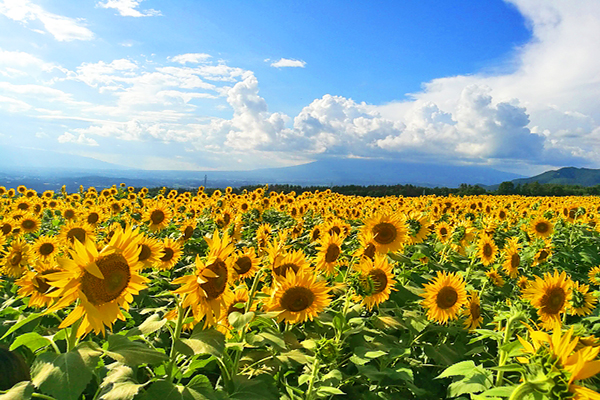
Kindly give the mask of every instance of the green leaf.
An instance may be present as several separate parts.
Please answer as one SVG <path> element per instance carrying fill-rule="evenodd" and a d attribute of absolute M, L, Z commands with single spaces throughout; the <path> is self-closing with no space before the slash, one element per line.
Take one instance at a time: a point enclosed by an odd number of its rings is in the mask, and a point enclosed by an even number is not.
<path fill-rule="evenodd" d="M 131 366 L 137 366 L 144 363 L 151 364 L 157 364 L 164 361 L 168 358 L 165 354 L 154 350 L 144 343 L 136 341 L 133 341 L 124 336 L 118 335 L 110 335 L 108 338 L 108 348 L 103 352 L 107 355 L 118 361 Z"/>
<path fill-rule="evenodd" d="M 160 380 L 151 384 L 146 393 L 147 399 L 174 400 L 206 400 L 207 397 L 182 385 L 178 385 L 164 380 Z"/>
<path fill-rule="evenodd" d="M 345 393 L 339 389 L 334 387 L 322 386 L 317 389 L 317 396 L 322 397 L 324 397 L 332 395 L 344 395 Z"/>
<path fill-rule="evenodd" d="M 24 381 L 16 384 L 5 393 L 0 395 L 0 400 L 29 400 L 34 391 L 34 387 L 31 381 Z"/>
<path fill-rule="evenodd" d="M 100 385 L 100 400 L 132 400 L 138 393 L 140 388 L 144 386 L 143 384 L 137 384 L 134 379 L 134 373 L 131 368 L 118 362 L 108 365 L 109 372 Z"/>
<path fill-rule="evenodd" d="M 247 376 L 239 375 L 234 378 L 234 383 L 235 389 L 234 393 L 230 394 L 230 399 L 245 400 L 277 400 L 280 398 L 279 391 L 272 376 L 267 374 L 262 374 L 252 378 L 248 378 Z"/>
<path fill-rule="evenodd" d="M 491 373 L 488 371 L 484 371 L 488 374 L 474 374 L 462 380 L 451 383 L 448 388 L 448 393 L 450 397 L 457 397 L 463 394 L 478 393 L 484 391 L 490 387 L 492 383 L 491 380 Z"/>
<path fill-rule="evenodd" d="M 202 354 L 210 354 L 218 357 L 222 356 L 225 349 L 225 336 L 220 332 L 214 329 L 206 330 L 195 328 L 190 338 L 188 339 L 180 339 L 179 344 L 177 342 L 176 345 L 178 350 L 187 355 Z"/>
<path fill-rule="evenodd" d="M 491 396 L 506 397 L 510 397 L 517 386 L 505 386 L 501 387 L 495 387 L 487 390 L 482 393 L 481 395 L 491 397 Z"/>
<path fill-rule="evenodd" d="M 257 338 L 258 340 L 263 339 L 275 347 L 279 348 L 279 350 L 286 350 L 286 344 L 283 338 L 280 337 L 268 332 L 263 332 L 259 334 L 258 333 L 255 337 L 255 341 Z"/>
<path fill-rule="evenodd" d="M 126 335 L 127 337 L 143 335 L 148 335 L 154 332 L 159 330 L 167 323 L 167 319 L 162 319 L 158 314 L 154 314 L 146 319 L 140 326 L 132 328 Z"/>
<path fill-rule="evenodd" d="M 43 313 L 35 313 L 31 314 L 27 317 L 19 321 L 8 330 L 0 339 L 0 340 L 4 339 L 11 334 L 17 330 L 30 322 L 31 322 L 44 315 Z"/>
<path fill-rule="evenodd" d="M 43 392 L 61 400 L 77 400 L 91 379 L 93 370 L 97 364 L 101 352 L 91 349 L 85 345 L 65 354 L 43 353 L 38 356 L 32 368 L 32 383 Z"/>
<path fill-rule="evenodd" d="M 36 352 L 39 349 L 49 345 L 53 342 L 49 338 L 44 337 L 37 333 L 33 332 L 29 332 L 19 336 L 14 340 L 9 349 L 11 351 L 17 348 L 22 345 L 27 346 L 32 352 Z"/>
<path fill-rule="evenodd" d="M 364 357 L 371 359 L 373 359 L 378 358 L 387 354 L 388 353 L 380 350 L 375 350 L 377 351 L 368 351 L 364 353 Z"/>
<path fill-rule="evenodd" d="M 232 325 L 234 329 L 238 330 L 242 329 L 253 320 L 255 316 L 255 312 L 249 312 L 244 314 L 237 312 L 232 312 L 228 317 L 228 322 Z"/>
<path fill-rule="evenodd" d="M 470 360 L 464 361 L 453 365 L 445 369 L 441 374 L 436 377 L 436 379 L 444 378 L 454 376 L 468 376 L 472 374 L 476 366 L 474 362 Z"/>
<path fill-rule="evenodd" d="M 508 365 L 492 367 L 489 368 L 492 370 L 498 371 L 513 372 L 524 372 L 525 368 L 520 364 L 508 364 Z"/>

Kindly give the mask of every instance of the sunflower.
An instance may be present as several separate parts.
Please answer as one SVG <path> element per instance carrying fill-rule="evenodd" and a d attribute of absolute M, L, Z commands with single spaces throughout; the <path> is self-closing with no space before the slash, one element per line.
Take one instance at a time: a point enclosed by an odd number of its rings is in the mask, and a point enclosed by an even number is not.
<path fill-rule="evenodd" d="M 547 219 L 542 216 L 538 216 L 538 217 L 532 220 L 529 227 L 529 234 L 534 237 L 545 239 L 552 235 L 553 231 L 553 224 Z"/>
<path fill-rule="evenodd" d="M 231 332 L 233 328 L 229 322 L 229 317 L 232 313 L 236 312 L 244 314 L 249 298 L 249 293 L 246 287 L 239 287 L 234 289 L 233 293 L 225 302 L 224 312 L 216 328 L 230 338 Z M 256 304 L 254 303 L 249 307 L 249 311 L 256 311 Z"/>
<path fill-rule="evenodd" d="M 142 236 L 139 242 L 139 247 L 141 248 L 138 259 L 144 266 L 146 268 L 162 264 L 161 257 L 165 257 L 165 253 L 163 250 L 163 245 L 158 239 L 152 238 L 146 236 Z"/>
<path fill-rule="evenodd" d="M 183 297 L 182 307 L 190 307 L 197 322 L 205 318 L 205 327 L 212 326 L 221 318 L 221 311 L 225 309 L 228 299 L 231 295 L 230 281 L 231 277 L 231 263 L 228 259 L 233 249 L 230 239 L 226 233 L 221 239 L 215 230 L 212 239 L 208 239 L 210 251 L 207 260 L 203 262 L 198 255 L 195 261 L 196 270 L 194 274 L 188 275 L 176 279 L 172 282 L 182 286 L 173 292 Z"/>
<path fill-rule="evenodd" d="M 282 279 L 272 294 L 269 302 L 267 305 L 267 310 L 273 312 L 279 312 L 277 318 L 278 322 L 284 321 L 291 324 L 302 323 L 310 319 L 311 321 L 328 306 L 331 300 L 329 294 L 330 288 L 328 288 L 325 281 L 317 281 L 315 274 L 309 270 L 304 270 L 297 273 L 290 271 Z"/>
<path fill-rule="evenodd" d="M 589 279 L 590 283 L 595 285 L 600 286 L 600 266 L 596 266 L 596 267 L 591 268 L 588 274 Z"/>
<path fill-rule="evenodd" d="M 185 241 L 186 241 L 192 237 L 197 224 L 195 220 L 193 219 L 189 219 L 184 222 L 186 223 L 181 224 L 180 229 L 181 235 L 180 240 Z"/>
<path fill-rule="evenodd" d="M 436 277 L 432 282 L 425 285 L 424 288 L 425 292 L 420 296 L 423 297 L 422 304 L 427 310 L 427 315 L 428 319 L 442 324 L 446 324 L 450 320 L 458 318 L 458 314 L 461 309 L 467 302 L 467 296 L 465 286 L 465 282 L 463 278 L 450 272 L 438 271 Z"/>
<path fill-rule="evenodd" d="M 534 257 L 533 261 L 532 266 L 536 266 L 548 261 L 552 254 L 552 250 L 548 248 L 544 247 L 539 250 L 538 251 Z"/>
<path fill-rule="evenodd" d="M 168 206 L 165 201 L 157 201 L 147 207 L 142 220 L 149 222 L 148 228 L 152 231 L 159 231 L 167 227 L 171 220 L 172 216 L 172 212 Z"/>
<path fill-rule="evenodd" d="M 379 213 L 365 221 L 362 230 L 366 233 L 370 232 L 373 236 L 378 252 L 383 253 L 394 252 L 402 248 L 405 242 L 408 238 L 408 229 L 404 221 L 397 215 L 393 214 Z"/>
<path fill-rule="evenodd" d="M 240 279 L 251 278 L 258 271 L 259 267 L 259 260 L 255 252 L 254 248 L 249 248 L 245 247 L 240 251 L 236 252 L 233 258 L 233 266 L 232 264 L 235 280 Z"/>
<path fill-rule="evenodd" d="M 354 252 L 353 256 L 358 257 L 367 257 L 373 261 L 376 253 L 376 246 L 372 232 L 359 231 L 358 235 L 358 239 L 361 246 Z"/>
<path fill-rule="evenodd" d="M 27 271 L 24 276 L 15 282 L 19 287 L 17 292 L 18 296 L 24 298 L 29 297 L 28 306 L 32 307 L 41 308 L 49 307 L 56 298 L 49 296 L 59 288 L 53 286 L 48 282 L 47 275 L 57 272 L 61 269 L 49 267 L 48 264 L 43 264 L 38 262 L 34 268 L 34 270 Z"/>
<path fill-rule="evenodd" d="M 77 219 L 78 213 L 78 209 L 67 203 L 67 204 L 62 205 L 61 209 L 63 218 L 67 221 L 74 221 Z"/>
<path fill-rule="evenodd" d="M 323 229 L 323 226 L 319 224 L 320 225 L 315 225 L 312 229 L 310 233 L 310 236 L 311 242 L 317 242 L 320 238 L 322 234 Z"/>
<path fill-rule="evenodd" d="M 435 225 L 435 233 L 440 242 L 445 243 L 451 238 L 451 229 L 450 225 L 446 222 L 442 221 Z"/>
<path fill-rule="evenodd" d="M 92 227 L 96 227 L 106 219 L 105 213 L 101 207 L 97 206 L 91 206 L 81 211 L 81 220 L 87 223 Z"/>
<path fill-rule="evenodd" d="M 41 227 L 41 221 L 39 217 L 32 213 L 27 213 L 18 221 L 20 232 L 25 234 L 28 233 L 36 233 Z"/>
<path fill-rule="evenodd" d="M 10 277 L 20 277 L 25 271 L 31 260 L 30 247 L 27 242 L 20 238 L 13 240 L 9 247 L 1 253 L 4 255 L 2 273 Z"/>
<path fill-rule="evenodd" d="M 71 258 L 61 257 L 57 259 L 63 271 L 46 275 L 49 284 L 60 289 L 49 294 L 59 300 L 47 311 L 53 312 L 66 307 L 79 298 L 79 302 L 58 328 L 64 328 L 80 321 L 76 336 L 80 337 L 93 331 L 97 334 L 105 332 L 105 327 L 111 328 L 117 319 L 126 320 L 120 308 L 128 311 L 134 296 L 147 287 L 148 279 L 139 274 L 143 264 L 139 263 L 139 233 L 128 228 L 117 230 L 108 245 L 99 252 L 93 240 L 87 239 L 84 244 L 78 241 L 74 242 L 73 248 L 70 252 Z"/>
<path fill-rule="evenodd" d="M 376 254 L 373 260 L 367 257 L 362 259 L 358 267 L 361 275 L 359 279 L 361 284 L 360 293 L 362 296 L 362 303 L 370 310 L 374 307 L 389 299 L 392 290 L 397 290 L 393 287 L 396 283 L 392 270 L 392 266 L 389 262 L 386 255 L 382 254 Z"/>
<path fill-rule="evenodd" d="M 503 270 L 507 275 L 513 279 L 517 277 L 518 273 L 518 269 L 520 265 L 521 259 L 519 253 L 520 247 L 519 249 L 518 238 L 511 238 L 507 243 L 505 247 L 505 260 L 502 265 Z"/>
<path fill-rule="evenodd" d="M 260 255 L 265 250 L 268 244 L 271 237 L 272 228 L 270 224 L 264 223 L 257 228 L 256 233 L 256 241 L 259 253 Z"/>
<path fill-rule="evenodd" d="M 298 274 L 305 269 L 309 269 L 310 264 L 306 257 L 305 253 L 301 250 L 292 250 L 292 251 L 283 253 L 281 256 L 275 257 L 271 264 L 272 271 L 275 278 L 278 279 L 286 277 L 288 273 L 292 272 Z"/>
<path fill-rule="evenodd" d="M 483 236 L 479 241 L 478 246 L 478 255 L 480 258 L 483 265 L 487 266 L 493 263 L 496 257 L 498 250 L 497 246 L 491 238 L 487 236 Z"/>
<path fill-rule="evenodd" d="M 561 314 L 567 308 L 572 297 L 572 282 L 563 270 L 560 274 L 555 270 L 553 275 L 549 273 L 545 273 L 543 278 L 536 276 L 535 281 L 531 282 L 528 288 L 523 291 L 523 297 L 530 302 L 535 307 L 545 329 L 551 329 L 555 322 L 560 322 Z"/>
<path fill-rule="evenodd" d="M 573 294 L 570 305 L 570 315 L 576 315 L 583 316 L 591 314 L 598 300 L 594 294 L 589 292 L 589 285 L 581 284 L 574 280 L 573 289 Z"/>
<path fill-rule="evenodd" d="M 3 220 L 1 221 L 0 222 L 0 233 L 5 236 L 7 236 L 11 234 L 14 230 L 18 230 L 18 221 L 16 221 L 10 217 L 5 216 Z"/>
<path fill-rule="evenodd" d="M 505 282 L 504 280 L 496 268 L 491 268 L 485 273 L 488 278 L 495 286 L 500 287 L 504 286 Z"/>
<path fill-rule="evenodd" d="M 417 212 L 409 212 L 408 217 L 406 220 L 406 224 L 408 227 L 408 242 L 412 244 L 422 243 L 431 231 L 429 227 L 429 220 L 426 215 L 422 214 L 419 215 Z"/>
<path fill-rule="evenodd" d="M 44 263 L 51 263 L 58 254 L 60 250 L 59 240 L 54 236 L 44 235 L 35 240 L 32 246 L 32 253 L 34 258 Z"/>
<path fill-rule="evenodd" d="M 153 265 L 157 268 L 161 270 L 168 270 L 172 269 L 182 256 L 182 248 L 181 243 L 177 241 L 170 238 L 168 238 L 163 241 L 162 245 L 162 249 L 163 255 L 159 259 L 160 261 Z"/>
<path fill-rule="evenodd" d="M 326 232 L 319 241 L 319 247 L 317 247 L 318 254 L 316 260 L 316 266 L 317 270 L 324 271 L 326 275 L 333 275 L 335 270 L 335 266 L 342 252 L 341 249 L 343 238 L 334 233 L 333 236 Z"/>
<path fill-rule="evenodd" d="M 465 322 L 465 327 L 469 330 L 475 330 L 480 326 L 483 321 L 483 317 L 481 313 L 480 299 L 476 291 L 473 291 L 469 294 L 466 306 L 463 311 L 463 314 L 466 318 Z"/>
<path fill-rule="evenodd" d="M 62 228 L 58 236 L 60 241 L 66 245 L 71 246 L 78 241 L 84 244 L 88 239 L 93 242 L 95 239 L 94 228 L 90 225 L 84 222 L 80 223 L 74 221 L 70 221 L 65 224 Z"/>

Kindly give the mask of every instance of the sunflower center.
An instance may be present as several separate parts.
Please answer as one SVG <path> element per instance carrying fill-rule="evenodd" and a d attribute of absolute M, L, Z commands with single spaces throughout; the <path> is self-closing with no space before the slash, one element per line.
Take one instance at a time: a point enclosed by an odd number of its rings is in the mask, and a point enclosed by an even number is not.
<path fill-rule="evenodd" d="M 548 251 L 544 250 L 541 250 L 539 254 L 538 259 L 539 261 L 543 261 L 547 258 L 549 254 Z"/>
<path fill-rule="evenodd" d="M 300 268 L 300 266 L 296 264 L 292 263 L 285 263 L 273 269 L 274 273 L 279 276 L 285 276 L 290 269 L 294 271 L 294 273 L 297 273 Z"/>
<path fill-rule="evenodd" d="M 336 261 L 340 254 L 340 249 L 338 245 L 333 243 L 328 246 L 325 256 L 325 260 L 327 263 L 331 263 Z"/>
<path fill-rule="evenodd" d="M 55 249 L 54 245 L 51 243 L 44 243 L 39 247 L 39 251 L 40 255 L 45 256 L 47 256 L 53 253 Z"/>
<path fill-rule="evenodd" d="M 152 224 L 157 225 L 161 224 L 165 219 L 165 215 L 163 211 L 161 210 L 153 210 L 151 214 L 150 219 L 152 223 Z"/>
<path fill-rule="evenodd" d="M 470 312 L 472 320 L 478 320 L 481 315 L 480 309 L 480 305 L 479 304 L 475 302 L 471 302 L 470 305 Z"/>
<path fill-rule="evenodd" d="M 493 250 L 490 244 L 489 243 L 485 243 L 485 244 L 483 247 L 483 255 L 487 258 L 491 257 L 493 253 Z"/>
<path fill-rule="evenodd" d="M 511 268 L 516 269 L 520 264 L 520 258 L 519 254 L 516 253 L 511 256 Z"/>
<path fill-rule="evenodd" d="M 35 221 L 29 219 L 22 221 L 22 227 L 27 230 L 35 228 L 36 224 Z"/>
<path fill-rule="evenodd" d="M 311 237 L 314 242 L 320 238 L 320 229 L 316 228 L 312 231 Z"/>
<path fill-rule="evenodd" d="M 81 289 L 91 303 L 96 306 L 112 301 L 121 295 L 128 285 L 131 277 L 130 269 L 126 259 L 120 254 L 113 253 L 100 258 L 95 262 L 105 279 L 98 278 L 86 271 L 81 279 Z"/>
<path fill-rule="evenodd" d="M 249 256 L 243 256 L 239 258 L 235 261 L 234 267 L 235 271 L 240 275 L 244 274 L 250 270 L 252 266 L 252 262 Z"/>
<path fill-rule="evenodd" d="M 536 232 L 541 233 L 547 233 L 549 230 L 549 225 L 545 222 L 538 222 L 535 226 L 535 228 Z"/>
<path fill-rule="evenodd" d="M 1 230 L 4 235 L 8 235 L 12 230 L 12 226 L 8 223 L 6 223 L 2 225 Z"/>
<path fill-rule="evenodd" d="M 376 248 L 374 244 L 373 243 L 369 243 L 366 247 L 364 251 L 364 255 L 372 260 L 374 259 Z"/>
<path fill-rule="evenodd" d="M 10 260 L 11 265 L 15 266 L 20 264 L 22 260 L 22 253 L 19 251 L 13 254 Z"/>
<path fill-rule="evenodd" d="M 341 234 L 341 230 L 340 227 L 336 226 L 334 226 L 330 228 L 328 232 L 331 235 L 335 234 L 339 235 Z"/>
<path fill-rule="evenodd" d="M 380 269 L 376 269 L 369 272 L 368 276 L 373 283 L 373 288 L 374 290 L 372 294 L 377 294 L 382 292 L 386 289 L 388 282 L 387 276 L 384 271 Z"/>
<path fill-rule="evenodd" d="M 71 219 L 75 217 L 75 211 L 71 209 L 67 209 L 64 214 L 64 218 L 69 219 Z"/>
<path fill-rule="evenodd" d="M 501 210 L 503 211 L 500 211 L 499 216 L 499 218 L 503 220 L 504 219 L 506 218 L 506 214 L 505 211 Z"/>
<path fill-rule="evenodd" d="M 95 212 L 91 212 L 87 217 L 87 222 L 91 224 L 94 224 L 98 222 L 99 218 L 99 214 Z"/>
<path fill-rule="evenodd" d="M 190 226 L 187 226 L 184 230 L 183 235 L 183 239 L 186 240 L 192 237 L 194 231 L 194 227 Z"/>
<path fill-rule="evenodd" d="M 444 286 L 438 293 L 436 297 L 436 303 L 439 308 L 443 309 L 447 309 L 453 307 L 456 303 L 458 299 L 458 293 L 454 287 L 448 286 Z"/>
<path fill-rule="evenodd" d="M 310 289 L 300 286 L 287 289 L 281 298 L 280 303 L 283 308 L 292 312 L 300 312 L 306 309 L 312 305 L 314 301 L 315 297 L 313 293 Z"/>
<path fill-rule="evenodd" d="M 78 240 L 82 243 L 85 243 L 86 233 L 84 229 L 79 227 L 75 227 L 75 228 L 70 229 L 67 234 L 67 238 L 72 244 L 76 238 Z"/>
<path fill-rule="evenodd" d="M 225 264 L 221 259 L 217 259 L 214 263 L 206 267 L 208 269 L 212 271 L 217 277 L 207 277 L 207 282 L 200 285 L 207 295 L 208 300 L 212 300 L 217 298 L 225 291 L 227 282 L 227 268 Z"/>
<path fill-rule="evenodd" d="M 27 203 L 19 203 L 17 207 L 17 209 L 25 211 L 29 209 L 29 204 Z"/>
<path fill-rule="evenodd" d="M 149 246 L 145 244 L 142 244 L 141 246 L 141 250 L 139 256 L 139 261 L 146 261 L 152 254 L 152 252 Z"/>
<path fill-rule="evenodd" d="M 541 298 L 542 309 L 545 313 L 550 314 L 558 314 L 562 309 L 566 299 L 566 294 L 564 290 L 560 287 L 555 287 L 546 292 L 546 294 Z"/>
<path fill-rule="evenodd" d="M 573 290 L 572 306 L 576 309 L 586 306 L 586 301 L 585 294 L 581 292 L 578 290 Z"/>
<path fill-rule="evenodd" d="M 45 294 L 56 290 L 58 289 L 48 284 L 48 280 L 42 275 L 53 273 L 59 271 L 55 269 L 50 269 L 42 272 L 36 275 L 32 280 L 32 286 L 41 294 Z"/>
<path fill-rule="evenodd" d="M 375 225 L 372 230 L 374 234 L 374 240 L 378 243 L 383 245 L 392 243 L 396 239 L 397 235 L 397 229 L 392 223 L 383 222 Z"/>
<path fill-rule="evenodd" d="M 165 247 L 164 250 L 164 256 L 160 258 L 161 261 L 166 262 L 170 261 L 173 258 L 174 254 L 174 250 L 168 247 Z"/>
<path fill-rule="evenodd" d="M 448 235 L 448 231 L 446 227 L 441 227 L 443 228 L 440 228 L 439 232 L 442 237 L 444 237 Z"/>

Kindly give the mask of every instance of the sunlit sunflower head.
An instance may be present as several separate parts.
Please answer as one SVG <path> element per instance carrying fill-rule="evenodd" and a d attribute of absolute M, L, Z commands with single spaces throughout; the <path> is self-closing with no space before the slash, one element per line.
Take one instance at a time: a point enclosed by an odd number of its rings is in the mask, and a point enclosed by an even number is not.
<path fill-rule="evenodd" d="M 358 231 L 358 238 L 360 246 L 355 252 L 352 256 L 359 257 L 366 257 L 374 261 L 375 254 L 377 253 L 376 249 L 376 245 L 374 239 L 374 235 L 369 231 Z"/>
<path fill-rule="evenodd" d="M 142 265 L 139 261 L 139 240 L 135 239 L 136 234 L 128 228 L 117 230 L 108 245 L 99 252 L 94 242 L 87 238 L 84 245 L 78 241 L 74 242 L 73 248 L 70 252 L 71 258 L 59 257 L 57 261 L 63 271 L 46 275 L 49 284 L 60 289 L 51 293 L 51 297 L 57 297 L 57 302 L 49 309 L 49 313 L 61 309 L 78 299 L 80 301 L 58 328 L 63 328 L 81 321 L 76 335 L 81 336 L 93 331 L 97 334 L 104 333 L 106 328 L 110 329 L 117 319 L 126 320 L 122 310 L 128 311 L 134 296 L 147 287 L 148 279 L 140 274 Z"/>
<path fill-rule="evenodd" d="M 412 244 L 422 243 L 432 230 L 429 227 L 430 223 L 428 217 L 424 214 L 413 211 L 410 211 L 406 219 L 405 223 L 408 228 L 408 242 Z"/>
<path fill-rule="evenodd" d="M 373 260 L 366 257 L 362 259 L 358 267 L 360 274 L 359 280 L 360 284 L 359 291 L 362 298 L 362 302 L 369 310 L 389 299 L 392 290 L 396 290 L 394 287 L 396 283 L 392 270 L 392 265 L 390 264 L 386 255 L 379 253 L 375 255 Z"/>
<path fill-rule="evenodd" d="M 233 262 L 232 266 L 234 275 L 234 279 L 242 279 L 250 278 L 255 275 L 259 268 L 259 260 L 255 252 L 255 248 L 249 248 L 245 247 L 240 251 L 236 252 L 233 258 Z"/>
<path fill-rule="evenodd" d="M 54 302 L 55 298 L 50 295 L 58 289 L 50 284 L 46 275 L 61 271 L 58 267 L 49 267 L 50 263 L 45 265 L 38 263 L 36 265 L 41 266 L 27 272 L 24 276 L 15 282 L 19 288 L 17 294 L 21 298 L 29 297 L 28 306 L 30 307 L 41 308 L 47 308 Z"/>
<path fill-rule="evenodd" d="M 485 235 L 478 241 L 478 255 L 482 263 L 486 266 L 492 264 L 496 258 L 498 252 L 498 248 L 495 243 L 491 238 Z"/>
<path fill-rule="evenodd" d="M 148 227 L 150 231 L 159 231 L 167 227 L 171 221 L 173 214 L 168 204 L 164 201 L 157 201 L 148 205 L 145 212 L 143 217 L 143 221 L 148 222 Z"/>
<path fill-rule="evenodd" d="M 22 276 L 25 271 L 32 260 L 30 247 L 25 240 L 21 238 L 18 238 L 13 240 L 8 248 L 1 252 L 5 256 L 1 260 L 2 264 L 2 274 L 14 278 Z"/>
<path fill-rule="evenodd" d="M 588 273 L 589 280 L 591 284 L 598 286 L 600 286 L 600 266 L 596 266 L 596 267 L 591 268 L 589 272 Z"/>
<path fill-rule="evenodd" d="M 271 225 L 267 223 L 263 223 L 257 228 L 256 233 L 256 241 L 259 252 L 260 253 L 265 250 L 270 240 L 271 236 L 272 229 Z"/>
<path fill-rule="evenodd" d="M 56 236 L 46 235 L 42 235 L 33 243 L 32 248 L 32 253 L 34 258 L 44 263 L 49 263 L 53 261 L 60 251 L 61 249 L 58 238 Z"/>
<path fill-rule="evenodd" d="M 448 223 L 444 221 L 441 221 L 435 225 L 435 234 L 439 241 L 443 243 L 447 243 L 451 237 L 451 235 L 452 229 Z"/>
<path fill-rule="evenodd" d="M 19 229 L 18 226 L 18 221 L 16 221 L 9 216 L 5 216 L 3 220 L 0 221 L 0 233 L 3 237 L 7 237 L 11 235 L 14 231 Z"/>
<path fill-rule="evenodd" d="M 508 241 L 505 247 L 504 254 L 505 252 L 505 259 L 502 265 L 504 272 L 513 279 L 517 277 L 518 273 L 518 269 L 521 262 L 521 258 L 519 253 L 520 247 L 519 249 L 518 238 L 513 238 Z"/>
<path fill-rule="evenodd" d="M 291 271 L 283 278 L 271 295 L 270 301 L 267 305 L 267 310 L 273 312 L 279 312 L 277 318 L 278 322 L 284 321 L 291 324 L 302 323 L 308 320 L 312 320 L 329 305 L 331 301 L 326 281 L 317 281 L 315 274 L 310 270 L 305 269 L 297 274 Z"/>
<path fill-rule="evenodd" d="M 424 287 L 425 292 L 421 296 L 425 298 L 421 303 L 427 310 L 427 315 L 428 319 L 445 325 L 450 320 L 456 319 L 461 309 L 467 302 L 467 297 L 464 279 L 461 277 L 451 272 L 442 272 L 438 271 L 436 276 L 431 283 L 426 284 Z"/>
<path fill-rule="evenodd" d="M 401 249 L 408 240 L 408 229 L 405 222 L 398 214 L 384 213 L 379 213 L 366 220 L 362 229 L 363 230 L 372 234 L 377 248 L 377 252 L 386 254 L 389 252 L 394 252 Z"/>
<path fill-rule="evenodd" d="M 573 295 L 571 299 L 570 306 L 570 314 L 573 315 L 585 316 L 591 314 L 596 305 L 598 301 L 597 297 L 591 292 L 589 292 L 589 285 L 584 284 L 574 281 L 573 288 Z"/>
<path fill-rule="evenodd" d="M 485 274 L 493 285 L 500 287 L 504 286 L 505 282 L 503 278 L 500 274 L 496 268 L 490 268 Z"/>
<path fill-rule="evenodd" d="M 348 223 L 338 218 L 334 218 L 327 222 L 323 226 L 323 233 L 331 235 L 338 235 L 343 240 L 350 232 L 351 227 Z"/>
<path fill-rule="evenodd" d="M 533 261 L 532 266 L 536 266 L 542 264 L 546 262 L 550 259 L 552 255 L 552 251 L 549 247 L 544 247 L 538 250 L 538 251 L 535 255 Z"/>
<path fill-rule="evenodd" d="M 141 236 L 139 242 L 140 252 L 137 260 L 143 264 L 144 268 L 148 268 L 162 264 L 161 257 L 165 256 L 163 249 L 163 244 L 157 239 L 145 236 Z"/>
<path fill-rule="evenodd" d="M 561 313 L 566 310 L 572 297 L 572 281 L 563 270 L 560 274 L 555 269 L 554 274 L 545 273 L 543 278 L 536 276 L 527 288 L 523 290 L 523 298 L 530 301 L 537 310 L 538 315 L 543 325 L 547 329 L 551 329 L 555 322 L 560 322 Z"/>
<path fill-rule="evenodd" d="M 87 223 L 83 222 L 69 221 L 62 227 L 58 237 L 61 242 L 62 243 L 67 246 L 73 246 L 76 241 L 83 243 L 89 238 L 92 242 L 95 240 L 95 232 L 93 227 Z"/>
<path fill-rule="evenodd" d="M 168 238 L 163 241 L 162 246 L 162 255 L 159 259 L 159 262 L 153 265 L 160 270 L 168 270 L 172 269 L 182 256 L 182 247 L 180 242 L 170 238 Z"/>
<path fill-rule="evenodd" d="M 468 297 L 467 303 L 463 311 L 463 315 L 466 318 L 464 322 L 465 326 L 468 330 L 474 330 L 478 328 L 483 321 L 483 317 L 481 311 L 480 299 L 476 291 L 471 291 Z"/>
<path fill-rule="evenodd" d="M 180 229 L 181 235 L 180 240 L 185 241 L 189 240 L 193 236 L 197 223 L 195 219 L 187 219 L 185 222 L 180 225 Z"/>
<path fill-rule="evenodd" d="M 540 215 L 532 220 L 529 226 L 529 234 L 533 237 L 545 239 L 552 235 L 554 228 L 553 223 L 549 220 Z"/>
<path fill-rule="evenodd" d="M 18 221 L 19 227 L 20 232 L 24 234 L 31 233 L 35 233 L 40 230 L 41 226 L 41 220 L 38 216 L 31 212 L 26 214 Z"/>
<path fill-rule="evenodd" d="M 334 273 L 336 264 L 342 253 L 342 238 L 336 234 L 331 235 L 328 232 L 321 237 L 317 249 L 318 252 L 316 260 L 316 267 L 319 271 L 323 271 L 327 275 L 331 275 Z"/>
<path fill-rule="evenodd" d="M 301 250 L 294 250 L 282 253 L 280 256 L 275 258 L 271 265 L 272 273 L 276 282 L 285 277 L 291 272 L 298 274 L 305 269 L 309 269 L 310 263 L 307 259 L 306 254 Z"/>
<path fill-rule="evenodd" d="M 61 209 L 62 215 L 66 222 L 67 221 L 73 221 L 77 220 L 78 214 L 78 208 L 73 206 L 69 203 L 66 203 L 62 205 Z"/>
<path fill-rule="evenodd" d="M 230 296 L 225 301 L 224 311 L 221 316 L 217 329 L 223 333 L 228 337 L 232 336 L 233 327 L 229 322 L 229 316 L 235 312 L 243 314 L 245 313 L 246 307 L 249 300 L 249 294 L 247 288 L 243 286 L 235 288 Z M 249 311 L 256 311 L 256 304 L 254 301 L 247 310 Z"/>
<path fill-rule="evenodd" d="M 94 205 L 82 210 L 81 211 L 81 221 L 88 223 L 91 227 L 96 227 L 103 222 L 106 218 L 106 214 L 101 207 Z"/>

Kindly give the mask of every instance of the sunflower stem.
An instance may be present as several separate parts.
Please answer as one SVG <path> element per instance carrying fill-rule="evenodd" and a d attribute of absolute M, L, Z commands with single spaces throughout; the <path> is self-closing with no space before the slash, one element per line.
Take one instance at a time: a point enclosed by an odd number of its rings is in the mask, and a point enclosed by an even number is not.
<path fill-rule="evenodd" d="M 508 352 L 502 349 L 509 341 L 512 334 L 512 328 L 514 323 L 522 318 L 519 316 L 514 316 L 509 318 L 506 325 L 503 339 L 499 349 L 499 355 L 498 366 L 500 367 L 504 366 L 508 358 Z M 496 378 L 496 386 L 501 386 L 503 379 L 504 371 L 498 371 Z"/>
<path fill-rule="evenodd" d="M 166 371 L 168 372 L 168 377 L 170 382 L 173 382 L 176 360 L 178 353 L 176 349 L 176 344 L 180 337 L 183 326 L 183 322 L 189 311 L 189 307 L 184 316 L 183 308 L 177 300 L 177 307 L 178 315 L 175 328 L 172 334 L 172 344 L 170 352 L 169 361 Z"/>
<path fill-rule="evenodd" d="M 320 366 L 320 361 L 317 355 L 315 355 L 315 361 L 314 361 L 311 375 L 307 392 L 306 393 L 306 400 L 310 400 L 313 398 L 312 393 L 314 389 L 314 385 Z"/>
<path fill-rule="evenodd" d="M 83 318 L 83 316 L 73 324 L 70 328 L 70 332 L 68 336 L 67 337 L 67 352 L 73 351 L 78 342 L 78 339 L 77 332 L 82 322 Z"/>

